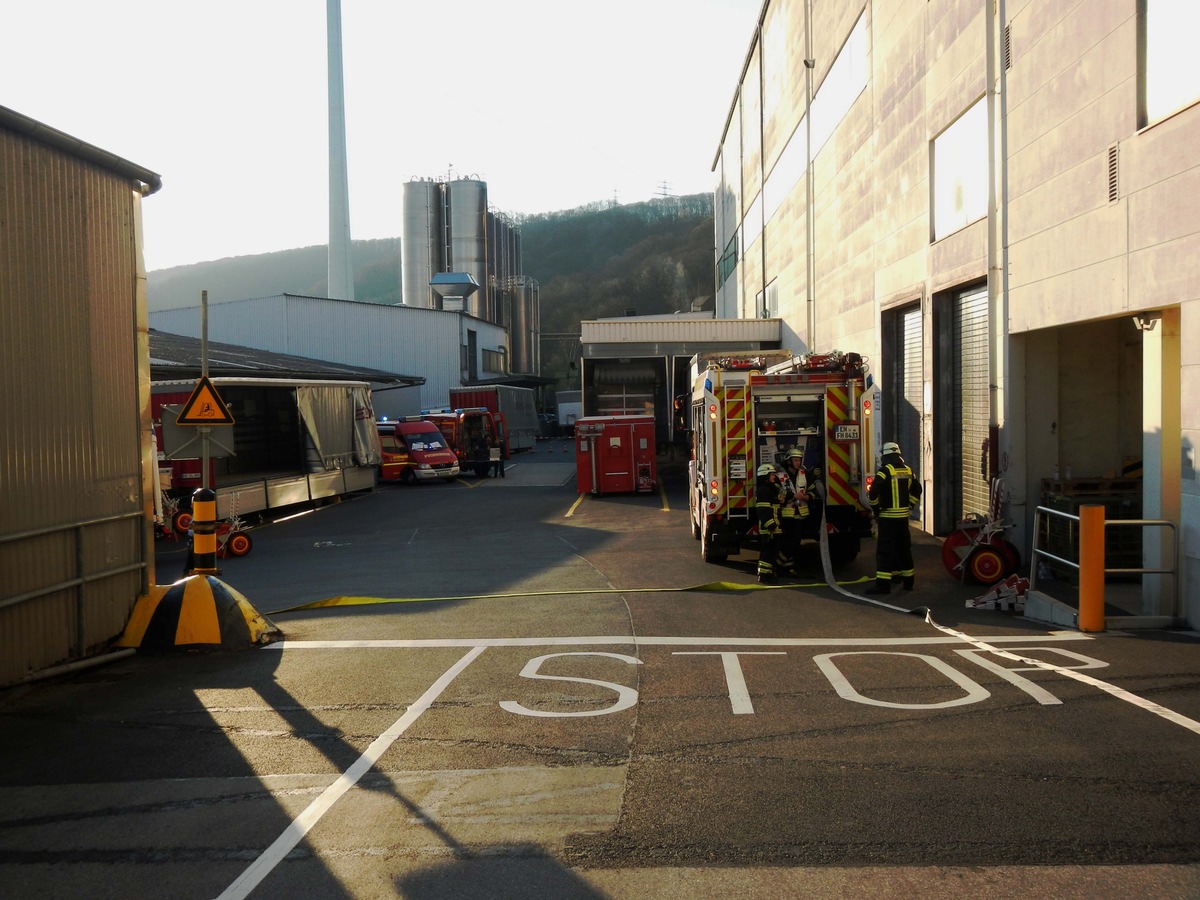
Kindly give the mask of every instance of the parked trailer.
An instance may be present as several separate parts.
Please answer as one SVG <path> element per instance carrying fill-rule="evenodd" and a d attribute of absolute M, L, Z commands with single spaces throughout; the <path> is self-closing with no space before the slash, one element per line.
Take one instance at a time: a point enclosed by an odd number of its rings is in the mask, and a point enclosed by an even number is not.
<path fill-rule="evenodd" d="M 243 515 L 373 489 L 381 457 L 369 385 L 365 382 L 212 377 L 210 381 L 231 413 L 234 425 L 213 428 L 213 441 L 229 448 L 231 456 L 214 446 L 209 465 L 209 485 L 217 494 L 217 516 Z M 152 383 L 151 410 L 164 477 L 164 490 L 186 506 L 195 490 L 202 486 L 201 450 L 197 426 L 176 425 L 175 418 L 192 393 L 194 382 L 173 381 Z"/>
<path fill-rule="evenodd" d="M 652 492 L 657 484 L 656 465 L 655 418 L 650 415 L 617 415 L 578 418 L 575 423 L 577 492 L 595 494 Z"/>
<path fill-rule="evenodd" d="M 449 388 L 449 407 L 457 408 L 485 407 L 495 414 L 503 415 L 508 431 L 508 442 L 510 453 L 533 449 L 540 430 L 540 422 L 536 411 L 534 391 L 530 388 L 508 385 L 477 385 Z"/>

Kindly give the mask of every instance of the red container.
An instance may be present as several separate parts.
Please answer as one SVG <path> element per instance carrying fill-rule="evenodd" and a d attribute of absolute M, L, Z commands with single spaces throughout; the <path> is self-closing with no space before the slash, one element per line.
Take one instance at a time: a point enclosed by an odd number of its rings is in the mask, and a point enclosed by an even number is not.
<path fill-rule="evenodd" d="M 596 494 L 652 492 L 656 486 L 656 460 L 655 423 L 653 415 L 617 415 L 578 418 L 575 423 L 575 437 L 578 492 Z"/>

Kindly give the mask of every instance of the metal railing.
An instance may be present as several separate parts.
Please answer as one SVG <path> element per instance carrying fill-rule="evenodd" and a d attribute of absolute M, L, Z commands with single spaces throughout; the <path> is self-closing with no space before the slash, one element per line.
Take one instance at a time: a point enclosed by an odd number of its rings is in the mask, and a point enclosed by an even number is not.
<path fill-rule="evenodd" d="M 1172 579 L 1171 608 L 1169 615 L 1173 618 L 1179 618 L 1178 561 L 1179 554 L 1178 539 L 1178 525 L 1168 520 L 1130 519 L 1105 519 L 1104 528 L 1137 527 L 1141 528 L 1152 527 L 1168 528 L 1171 532 L 1171 568 L 1126 567 L 1114 568 L 1105 567 L 1104 575 L 1170 575 Z M 1079 526 L 1080 516 L 1041 506 L 1035 510 L 1030 582 L 1030 590 L 1036 589 L 1038 564 L 1039 560 L 1044 559 L 1078 571 L 1080 567 L 1078 561 L 1065 559 L 1039 547 L 1039 540 L 1043 533 L 1043 515 L 1062 518 Z"/>

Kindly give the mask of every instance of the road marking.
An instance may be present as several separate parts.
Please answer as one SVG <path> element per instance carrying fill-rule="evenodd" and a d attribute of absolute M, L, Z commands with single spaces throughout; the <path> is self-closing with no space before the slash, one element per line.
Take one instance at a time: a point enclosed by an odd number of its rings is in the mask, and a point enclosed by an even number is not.
<path fill-rule="evenodd" d="M 930 612 L 926 610 L 925 621 L 945 634 L 957 636 L 980 649 L 1012 661 L 1016 661 L 1041 670 L 1048 671 L 1093 687 L 1195 733 L 1200 736 L 1200 723 L 1107 682 L 1083 674 L 1075 670 L 1033 658 L 1020 656 L 991 646 L 996 640 L 983 641 L 939 624 L 933 620 Z"/>
<path fill-rule="evenodd" d="M 733 714 L 754 714 L 754 710 L 739 658 L 742 655 L 787 655 L 781 651 L 751 651 L 747 653 L 700 651 L 676 651 L 672 655 L 717 655 L 721 656 Z"/>
<path fill-rule="evenodd" d="M 869 705 L 901 709 L 940 709 L 976 703 L 991 697 L 990 692 L 974 681 L 936 657 L 923 654 L 889 653 L 882 655 L 895 656 L 905 656 L 921 660 L 945 676 L 965 691 L 964 697 L 933 703 L 901 703 L 870 698 L 855 689 L 833 661 L 836 656 L 880 655 L 881 651 L 856 651 L 852 653 L 823 654 L 814 657 L 814 661 L 829 681 L 838 695 L 844 699 Z"/>
<path fill-rule="evenodd" d="M 572 517 L 579 506 L 587 495 L 580 493 L 576 500 L 571 506 L 564 517 L 568 518 Z"/>
<path fill-rule="evenodd" d="M 851 647 L 945 645 L 967 643 L 978 645 L 978 641 L 966 635 L 952 637 L 935 636 L 898 638 L 793 638 L 695 637 L 600 636 L 433 639 L 386 639 L 282 641 L 263 646 L 260 650 L 373 649 L 491 647 L 631 646 L 773 647 L 846 646 Z M 1034 643 L 1072 641 L 1095 641 L 1089 634 L 1073 632 L 1054 632 L 1044 635 L 1001 635 L 988 639 L 993 643 Z"/>
<path fill-rule="evenodd" d="M 634 707 L 639 696 L 636 690 L 615 683 L 575 676 L 550 675 L 539 672 L 542 663 L 549 659 L 567 656 L 597 656 L 614 658 L 632 665 L 642 665 L 642 660 L 621 654 L 584 652 L 575 652 L 548 654 L 531 659 L 519 673 L 520 677 L 532 679 L 583 683 L 611 689 L 618 695 L 618 701 L 610 706 L 602 709 L 563 712 L 530 709 L 515 701 L 500 701 L 499 705 L 508 712 L 535 717 L 590 717 L 619 712 Z"/>
<path fill-rule="evenodd" d="M 485 650 L 484 646 L 475 646 L 444 674 L 389 728 L 372 743 L 356 762 L 303 811 L 265 851 L 219 896 L 220 900 L 239 900 L 246 897 L 303 838 L 319 821 L 327 811 L 375 765 L 386 750 L 426 711 L 457 676 Z"/>

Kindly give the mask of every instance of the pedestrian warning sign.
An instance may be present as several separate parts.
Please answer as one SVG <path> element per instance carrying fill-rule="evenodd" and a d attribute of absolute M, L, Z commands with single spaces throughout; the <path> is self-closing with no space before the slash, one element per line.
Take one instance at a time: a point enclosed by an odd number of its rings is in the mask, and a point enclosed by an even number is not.
<path fill-rule="evenodd" d="M 176 420 L 177 425 L 234 425 L 234 419 L 207 376 L 202 376 L 191 395 L 181 410 Z"/>

